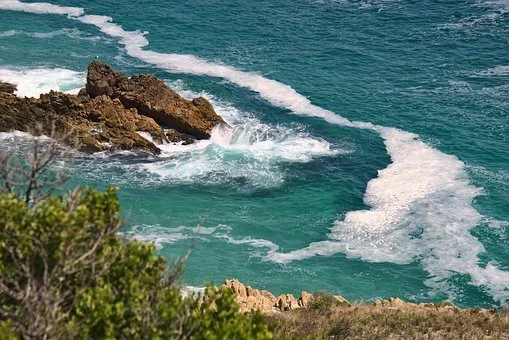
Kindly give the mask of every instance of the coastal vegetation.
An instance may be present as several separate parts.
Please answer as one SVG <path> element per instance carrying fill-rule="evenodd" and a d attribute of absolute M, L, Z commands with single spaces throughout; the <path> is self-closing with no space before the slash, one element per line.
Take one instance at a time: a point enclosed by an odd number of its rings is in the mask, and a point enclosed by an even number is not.
<path fill-rule="evenodd" d="M 203 295 L 184 291 L 179 280 L 185 261 L 185 256 L 169 266 L 163 257 L 154 255 L 154 245 L 121 238 L 118 233 L 124 222 L 120 214 L 120 207 L 115 188 L 100 192 L 92 189 L 78 188 L 68 194 L 48 195 L 48 191 L 62 181 L 39 182 L 50 163 L 56 159 L 55 144 L 34 142 L 33 153 L 25 155 L 23 160 L 5 152 L 1 154 L 0 227 L 0 326 L 3 338 L 50 339 L 80 338 L 87 339 L 160 339 L 271 338 L 267 325 L 259 312 L 238 313 L 238 305 L 228 291 L 209 286 Z"/>
<path fill-rule="evenodd" d="M 427 304 L 416 304 L 406 303 L 398 299 L 370 304 L 357 303 L 347 306 L 335 303 L 331 298 L 322 298 L 330 301 L 322 301 L 313 308 L 299 309 L 284 313 L 273 314 L 266 317 L 273 330 L 274 338 L 283 339 L 308 338 L 313 339 L 453 339 L 507 339 L 509 335 L 509 316 L 500 310 L 470 309 L 461 309 L 447 303 Z"/>

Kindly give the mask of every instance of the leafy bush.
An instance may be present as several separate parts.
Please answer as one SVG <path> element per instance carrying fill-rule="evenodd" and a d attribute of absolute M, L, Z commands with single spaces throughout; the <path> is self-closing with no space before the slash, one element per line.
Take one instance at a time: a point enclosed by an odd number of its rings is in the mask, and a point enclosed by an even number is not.
<path fill-rule="evenodd" d="M 184 262 L 176 262 L 170 271 L 164 258 L 154 255 L 154 247 L 148 244 L 122 239 L 117 233 L 123 222 L 119 214 L 120 208 L 115 189 L 111 188 L 104 193 L 88 189 L 77 189 L 68 196 L 50 197 L 39 203 L 30 205 L 23 199 L 13 194 L 0 194 L 0 329 L 3 335 L 22 338 L 162 339 L 176 338 L 215 339 L 252 338 L 262 339 L 272 337 L 260 313 L 240 314 L 234 298 L 228 292 L 209 286 L 203 299 L 195 293 L 183 297 L 181 288 L 177 283 Z"/>

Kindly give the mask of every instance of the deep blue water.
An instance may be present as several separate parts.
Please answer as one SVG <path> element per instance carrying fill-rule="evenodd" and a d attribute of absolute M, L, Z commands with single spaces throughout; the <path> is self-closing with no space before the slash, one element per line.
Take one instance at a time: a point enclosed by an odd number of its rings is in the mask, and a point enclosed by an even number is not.
<path fill-rule="evenodd" d="M 509 31 L 509 1 L 484 1 L 329 1 L 163 1 L 137 2 L 56 0 L 46 4 L 0 0 L 0 79 L 18 83 L 19 95 L 37 95 L 52 88 L 68 91 L 83 87 L 87 63 L 97 57 L 125 73 L 155 73 L 187 97 L 205 95 L 232 126 L 234 131 L 216 131 L 212 140 L 191 146 L 165 145 L 162 157 L 127 154 L 105 154 L 78 158 L 73 183 L 96 187 L 119 186 L 122 206 L 129 221 L 124 231 L 137 238 L 158 244 L 159 253 L 172 258 L 183 254 L 192 243 L 194 248 L 185 273 L 186 284 L 199 287 L 207 280 L 219 283 L 229 276 L 275 293 L 326 290 L 353 300 L 396 296 L 413 301 L 449 300 L 461 306 L 495 306 L 509 299 Z"/>

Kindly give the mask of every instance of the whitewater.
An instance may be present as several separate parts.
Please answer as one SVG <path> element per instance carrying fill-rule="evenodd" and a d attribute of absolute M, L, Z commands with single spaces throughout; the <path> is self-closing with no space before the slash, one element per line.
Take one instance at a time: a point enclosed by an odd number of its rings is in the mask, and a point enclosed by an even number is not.
<path fill-rule="evenodd" d="M 471 184 L 463 162 L 453 155 L 443 153 L 421 140 L 418 135 L 401 129 L 348 119 L 314 104 L 290 86 L 256 73 L 209 61 L 190 54 L 163 53 L 150 50 L 146 31 L 126 31 L 109 16 L 88 14 L 85 8 L 62 6 L 46 3 L 28 3 L 12 0 L 0 0 L 0 9 L 48 15 L 64 15 L 71 20 L 94 26 L 107 36 L 117 39 L 128 55 L 167 72 L 219 78 L 254 92 L 272 105 L 296 115 L 322 119 L 330 124 L 369 131 L 381 137 L 391 162 L 386 168 L 378 171 L 378 176 L 368 181 L 363 200 L 368 209 L 350 211 L 334 222 L 325 240 L 314 242 L 300 249 L 283 252 L 277 244 L 263 239 L 233 237 L 227 227 L 196 230 L 178 229 L 164 241 L 170 243 L 187 238 L 184 231 L 224 240 L 232 244 L 242 244 L 265 250 L 256 254 L 264 261 L 285 264 L 318 256 L 330 256 L 340 253 L 349 258 L 375 263 L 410 264 L 417 261 L 429 275 L 424 284 L 431 288 L 449 294 L 449 277 L 458 274 L 468 275 L 472 284 L 484 287 L 495 300 L 504 303 L 509 300 L 509 272 L 499 269 L 495 260 L 481 266 L 480 255 L 486 251 L 483 245 L 470 231 L 487 218 L 478 212 L 472 205 L 475 198 L 482 194 L 482 189 Z M 233 129 L 228 130 L 214 129 L 211 140 L 200 142 L 190 147 L 175 145 L 161 145 L 162 161 L 143 166 L 149 171 L 180 182 L 210 176 L 203 164 L 210 164 L 224 176 L 235 177 L 236 164 L 225 162 L 224 158 L 208 151 L 210 147 L 218 146 L 222 153 L 234 152 L 246 154 L 259 162 L 267 162 L 275 167 L 277 162 L 271 158 L 296 162 L 308 162 L 314 157 L 347 154 L 348 150 L 335 149 L 326 141 L 303 132 L 285 128 L 271 133 L 279 138 L 260 136 L 272 128 L 260 121 L 209 95 L 210 100 Z M 13 70 L 1 69 L 0 79 L 18 84 L 18 95 L 35 96 L 52 88 L 74 93 L 83 82 L 85 74 L 69 70 Z M 258 186 L 275 187 L 283 180 L 277 169 L 270 169 L 269 175 L 265 169 L 253 169 L 252 179 Z M 190 160 L 176 172 L 167 172 L 175 154 L 190 154 Z M 484 71 L 481 75 L 507 74 L 506 65 Z M 135 230 L 133 236 L 144 240 L 145 230 Z M 52 80 L 43 84 L 36 81 L 42 78 Z"/>

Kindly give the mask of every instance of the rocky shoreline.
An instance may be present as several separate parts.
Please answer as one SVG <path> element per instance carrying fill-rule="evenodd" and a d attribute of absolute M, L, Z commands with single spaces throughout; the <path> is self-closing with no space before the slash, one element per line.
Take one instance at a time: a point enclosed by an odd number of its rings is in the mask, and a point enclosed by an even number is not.
<path fill-rule="evenodd" d="M 113 70 L 107 65 L 97 60 L 89 64 L 86 87 L 80 90 L 78 96 L 52 91 L 37 98 L 20 98 L 15 95 L 16 85 L 0 82 L 0 132 L 18 131 L 39 133 L 49 135 L 53 128 L 60 134 L 69 136 L 63 141 L 74 146 L 77 138 L 78 150 L 90 153 L 111 150 L 132 150 L 158 154 L 162 151 L 155 144 L 168 143 L 177 143 L 190 144 L 199 139 L 209 139 L 214 126 L 227 123 L 216 112 L 208 100 L 202 97 L 189 100 L 183 98 L 161 80 L 149 74 L 134 75 L 130 78 L 119 72 Z M 140 133 L 148 133 L 154 142 L 143 137 Z"/>
<path fill-rule="evenodd" d="M 240 312 L 248 312 L 254 309 L 258 310 L 263 313 L 280 312 L 289 311 L 302 308 L 307 308 L 315 299 L 316 301 L 318 295 L 303 290 L 299 298 L 295 298 L 293 294 L 282 294 L 276 297 L 270 292 L 266 290 L 262 290 L 254 289 L 250 286 L 246 286 L 236 279 L 227 279 L 224 284 L 219 287 L 221 288 L 225 288 L 230 290 L 235 297 L 240 307 Z M 327 295 L 340 305 L 350 306 L 350 304 L 344 297 L 337 295 Z"/>
<path fill-rule="evenodd" d="M 232 292 L 236 300 L 240 307 L 240 312 L 249 312 L 254 309 L 266 314 L 276 313 L 308 308 L 320 300 L 326 300 L 330 303 L 343 308 L 354 307 L 360 303 L 351 303 L 346 299 L 339 295 L 331 295 L 324 293 L 312 293 L 302 290 L 300 298 L 295 298 L 293 294 L 282 294 L 277 297 L 267 290 L 261 290 L 255 289 L 248 285 L 245 285 L 236 279 L 228 279 L 219 287 L 228 289 Z M 405 310 L 416 310 L 433 308 L 433 309 L 445 312 L 458 313 L 461 311 L 473 311 L 480 314 L 492 312 L 490 310 L 481 308 L 463 309 L 446 302 L 432 303 L 418 303 L 406 302 L 398 298 L 392 298 L 384 300 L 379 299 L 368 305 L 376 309 Z"/>
<path fill-rule="evenodd" d="M 271 328 L 275 339 L 505 339 L 509 338 L 509 315 L 505 309 L 460 308 L 447 302 L 429 303 L 410 303 L 397 298 L 392 298 L 385 300 L 377 300 L 371 303 L 359 302 L 348 302 L 344 297 L 318 293 L 302 292 L 298 300 L 291 294 L 282 294 L 277 298 L 268 291 L 254 289 L 234 279 L 228 279 L 221 287 L 231 290 L 243 313 L 251 313 L 257 309 Z"/>

